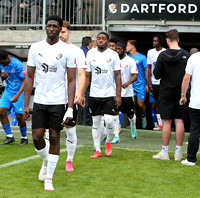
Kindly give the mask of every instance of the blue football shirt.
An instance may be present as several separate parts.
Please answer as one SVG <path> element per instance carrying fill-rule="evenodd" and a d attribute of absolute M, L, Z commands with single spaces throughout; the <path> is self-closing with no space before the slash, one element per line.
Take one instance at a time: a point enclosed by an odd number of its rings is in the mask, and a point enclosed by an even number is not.
<path fill-rule="evenodd" d="M 26 77 L 26 72 L 23 63 L 21 61 L 14 57 L 12 57 L 11 62 L 10 60 L 9 64 L 4 67 L 1 64 L 0 67 L 1 72 L 3 72 L 7 71 L 9 75 L 9 77 L 5 80 L 6 84 L 6 85 L 5 89 L 11 93 L 17 93 L 21 87 L 22 81 L 21 79 Z"/>
<path fill-rule="evenodd" d="M 128 57 L 129 56 L 135 60 L 138 72 L 138 76 L 137 81 L 136 80 L 133 84 L 132 82 L 133 88 L 134 90 L 138 92 L 141 92 L 139 91 L 145 89 L 146 85 L 146 81 L 145 74 L 146 76 L 145 68 L 148 68 L 146 56 L 138 52 L 133 58 L 130 53 L 129 55 L 128 53 Z"/>

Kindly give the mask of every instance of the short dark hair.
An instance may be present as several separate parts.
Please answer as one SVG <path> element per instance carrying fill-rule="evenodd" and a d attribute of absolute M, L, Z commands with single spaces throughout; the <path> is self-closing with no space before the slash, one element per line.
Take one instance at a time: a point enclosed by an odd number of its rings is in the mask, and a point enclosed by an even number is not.
<path fill-rule="evenodd" d="M 8 56 L 8 52 L 5 50 L 1 48 L 0 49 L 0 60 L 5 60 Z"/>
<path fill-rule="evenodd" d="M 116 46 L 119 46 L 123 48 L 124 49 L 126 49 L 126 44 L 122 41 L 118 41 L 120 42 L 117 42 Z"/>
<path fill-rule="evenodd" d="M 83 37 L 82 40 L 82 46 L 88 46 L 92 41 L 91 37 L 87 36 L 85 37 Z"/>
<path fill-rule="evenodd" d="M 104 34 L 107 38 L 109 41 L 109 35 L 105 32 L 101 32 L 97 34 L 97 38 L 100 34 Z"/>
<path fill-rule="evenodd" d="M 120 41 L 116 38 L 112 38 L 108 41 L 110 42 L 114 42 L 113 43 L 117 44 L 118 41 Z"/>
<path fill-rule="evenodd" d="M 136 40 L 130 40 L 126 41 L 128 42 L 136 48 L 137 51 L 138 45 L 138 44 Z"/>
<path fill-rule="evenodd" d="M 71 26 L 70 22 L 66 21 L 63 21 L 63 23 L 62 27 L 64 27 L 68 29 L 69 30 L 71 30 Z"/>
<path fill-rule="evenodd" d="M 166 31 L 165 38 L 168 38 L 171 42 L 174 41 L 178 41 L 179 37 L 179 31 L 178 33 L 177 29 L 171 29 L 173 30 L 169 30 L 167 33 Z"/>
<path fill-rule="evenodd" d="M 50 15 L 52 16 L 48 16 L 46 19 L 45 23 L 47 26 L 48 21 L 50 20 L 54 20 L 58 22 L 61 28 L 63 25 L 63 19 L 57 15 Z"/>
<path fill-rule="evenodd" d="M 158 38 L 158 41 L 162 47 L 164 43 L 164 36 L 161 34 L 156 34 L 152 37 L 155 38 L 155 37 Z"/>

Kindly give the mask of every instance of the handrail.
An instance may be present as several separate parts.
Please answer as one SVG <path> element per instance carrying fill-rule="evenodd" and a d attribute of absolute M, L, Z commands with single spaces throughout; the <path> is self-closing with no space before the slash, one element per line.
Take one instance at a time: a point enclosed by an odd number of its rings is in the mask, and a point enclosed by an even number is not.
<path fill-rule="evenodd" d="M 25 0 L 29 6 L 28 8 L 23 8 L 23 9 L 18 6 L 15 7 L 15 22 L 13 22 L 12 15 L 14 10 L 13 9 L 15 5 L 20 5 L 16 3 L 20 0 L 6 0 L 12 3 L 12 7 L 6 8 L 0 4 L 0 29 L 7 29 L 8 27 L 12 27 L 23 30 L 34 26 L 37 29 L 45 29 L 45 23 L 46 17 L 53 14 L 57 14 L 65 20 L 67 20 L 72 24 L 70 25 L 78 30 L 88 28 L 96 30 L 99 29 L 105 30 L 105 0 Z M 37 22 L 31 24 L 31 19 L 34 18 L 33 15 L 37 16 L 38 13 L 38 18 Z M 31 3 L 36 4 L 34 12 L 33 11 L 33 7 Z M 37 2 L 41 2 L 38 5 Z M 7 14 L 1 14 L 5 12 Z"/>

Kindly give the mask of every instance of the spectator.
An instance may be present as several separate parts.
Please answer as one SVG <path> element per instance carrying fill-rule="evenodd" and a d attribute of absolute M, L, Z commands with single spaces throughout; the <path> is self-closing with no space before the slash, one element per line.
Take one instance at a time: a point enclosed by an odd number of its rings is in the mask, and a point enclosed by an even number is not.
<path fill-rule="evenodd" d="M 196 155 L 199 149 L 199 145 L 200 125 L 200 94 L 199 83 L 200 69 L 199 71 L 200 65 L 199 60 L 200 52 L 193 54 L 188 60 L 186 68 L 186 72 L 182 82 L 182 90 L 181 94 L 180 105 L 185 105 L 187 101 L 187 99 L 186 95 L 191 79 L 191 89 L 190 93 L 191 93 L 190 97 L 189 108 L 190 117 L 191 121 L 190 134 L 188 137 L 188 139 L 187 158 L 180 163 L 184 165 L 194 166 L 196 164 L 197 158 L 196 160 Z"/>
<path fill-rule="evenodd" d="M 92 42 L 91 37 L 85 36 L 87 37 L 83 37 L 82 40 L 82 44 L 81 48 L 84 52 L 86 58 L 88 52 L 92 47 Z"/>
<path fill-rule="evenodd" d="M 0 23 L 3 23 L 4 19 L 9 15 L 9 13 L 11 6 L 12 6 L 11 1 L 7 0 L 1 0 L 0 3 Z"/>
<path fill-rule="evenodd" d="M 81 107 L 81 111 L 82 123 L 83 125 L 87 125 L 91 126 L 92 124 L 92 120 L 91 116 L 89 112 L 89 99 L 90 85 L 89 85 L 86 90 L 85 93 L 86 102 L 85 103 L 85 107 Z M 88 51 L 92 48 L 92 42 L 91 37 L 83 37 L 82 41 L 82 45 L 81 48 L 83 51 L 85 55 L 86 58 L 87 56 Z"/>
<path fill-rule="evenodd" d="M 19 20 L 20 22 L 21 18 L 19 18 L 23 15 L 27 15 L 28 18 L 30 12 L 31 16 L 31 24 L 37 24 L 38 22 L 39 15 L 42 10 L 43 2 L 43 0 L 31 0 L 27 2 L 22 0 L 16 0 L 14 6 L 12 8 L 11 24 L 13 25 L 17 24 L 17 20 Z M 34 26 L 32 26 L 28 29 L 31 30 L 36 30 L 36 27 Z M 12 26 L 14 27 L 11 27 L 7 30 L 16 30 L 16 27 Z"/>
<path fill-rule="evenodd" d="M 199 51 L 198 48 L 192 48 L 191 47 L 190 52 L 191 55 Z"/>
<path fill-rule="evenodd" d="M 92 48 L 97 48 L 97 37 L 95 36 L 93 36 L 91 37 L 92 41 Z"/>
<path fill-rule="evenodd" d="M 183 77 L 185 73 L 185 69 L 187 61 L 190 55 L 189 52 L 184 50 L 179 47 L 179 32 L 175 29 L 174 29 L 167 32 L 165 36 L 167 44 L 170 48 L 160 53 L 157 60 L 155 68 L 153 72 L 156 79 L 161 79 L 160 83 L 159 104 L 159 108 L 162 120 L 163 125 L 162 132 L 162 150 L 158 154 L 153 156 L 153 159 L 169 160 L 168 148 L 171 135 L 171 128 L 172 120 L 175 119 L 176 133 L 176 147 L 174 157 L 175 161 L 181 161 L 182 157 L 181 151 L 184 138 L 184 131 L 185 133 L 184 125 L 184 121 L 187 117 L 187 110 L 186 106 L 180 106 L 179 102 L 181 95 L 181 85 Z"/>

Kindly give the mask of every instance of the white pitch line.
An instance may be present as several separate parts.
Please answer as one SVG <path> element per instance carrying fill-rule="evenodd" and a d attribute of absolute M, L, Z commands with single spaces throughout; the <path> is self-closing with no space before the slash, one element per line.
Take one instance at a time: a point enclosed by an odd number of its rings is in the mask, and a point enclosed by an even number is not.
<path fill-rule="evenodd" d="M 35 156 L 28 157 L 23 159 L 17 160 L 7 163 L 0 165 L 0 168 L 4 168 L 10 166 L 18 164 L 31 160 L 36 159 L 41 157 L 38 155 L 33 155 Z M 140 149 L 125 148 L 117 147 L 113 147 L 113 149 L 129 150 L 130 151 L 138 151 L 153 152 L 158 152 L 161 150 L 156 150 Z M 79 145 L 75 148 L 90 147 L 92 146 L 87 145 L 89 146 L 83 145 Z M 65 149 L 61 149 L 60 152 L 61 153 L 67 151 L 66 147 Z M 170 151 L 168 152 L 172 153 L 175 151 Z M 184 154 L 187 152 L 183 152 Z"/>
<path fill-rule="evenodd" d="M 20 133 L 20 131 L 18 130 L 12 130 L 13 133 Z M 27 131 L 28 134 L 32 134 L 32 132 Z M 0 129 L 0 132 L 4 132 L 4 130 Z"/>
<path fill-rule="evenodd" d="M 35 159 L 40 158 L 40 156 L 39 155 L 36 155 L 22 159 L 13 161 L 8 163 L 2 164 L 1 163 L 0 168 L 4 168 L 10 166 L 23 163 L 24 162 Z M 67 151 L 66 147 L 65 149 L 61 149 L 60 152 L 61 153 Z M 79 145 L 78 147 L 77 145 L 77 148 L 84 147 L 83 145 Z"/>

